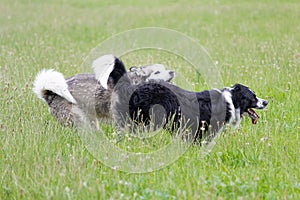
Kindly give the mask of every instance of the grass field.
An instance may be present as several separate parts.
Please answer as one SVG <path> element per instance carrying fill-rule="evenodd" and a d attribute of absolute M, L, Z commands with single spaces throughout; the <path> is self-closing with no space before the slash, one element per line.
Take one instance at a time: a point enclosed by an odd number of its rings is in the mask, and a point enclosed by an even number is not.
<path fill-rule="evenodd" d="M 35 0 L 1 0 L 0 5 L 0 93 L 1 114 L 0 121 L 0 199 L 300 199 L 300 143 L 299 139 L 300 125 L 299 89 L 300 81 L 300 2 L 295 0 L 285 1 L 281 0 L 245 1 L 222 0 L 218 1 L 186 1 L 138 1 L 134 0 L 122 1 L 72 0 L 68 1 L 58 0 L 47 1 Z M 258 111 L 261 117 L 255 127 L 249 119 L 242 120 L 240 129 L 232 130 L 222 135 L 210 154 L 200 158 L 201 150 L 200 146 L 193 146 L 174 163 L 160 170 L 142 174 L 131 174 L 111 169 L 95 159 L 85 147 L 75 130 L 61 126 L 49 113 L 47 105 L 35 97 L 32 91 L 32 82 L 37 72 L 43 68 L 54 68 L 68 77 L 80 72 L 80 66 L 90 50 L 109 37 L 120 32 L 134 28 L 154 26 L 170 28 L 188 35 L 205 47 L 221 73 L 224 85 L 229 86 L 237 82 L 245 84 L 254 90 L 258 96 L 270 100 L 266 111 Z M 199 77 L 193 72 L 180 67 L 176 59 L 169 59 L 169 55 L 155 51 L 143 51 L 134 56 L 123 57 L 128 65 L 137 65 L 149 62 L 163 62 L 175 70 L 177 74 L 181 74 L 199 90 L 207 89 L 205 85 L 197 83 Z"/>

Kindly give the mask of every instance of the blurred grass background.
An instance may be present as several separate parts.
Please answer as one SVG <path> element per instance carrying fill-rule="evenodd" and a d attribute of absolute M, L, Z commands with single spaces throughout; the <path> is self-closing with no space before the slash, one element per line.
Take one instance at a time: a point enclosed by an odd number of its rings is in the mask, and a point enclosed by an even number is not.
<path fill-rule="evenodd" d="M 295 0 L 234 1 L 230 0 L 210 1 L 173 1 L 140 1 L 132 0 L 120 1 L 72 0 L 68 1 L 58 0 L 47 1 L 33 0 L 1 0 L 0 5 L 0 99 L 1 107 L 0 130 L 1 134 L 0 169 L 0 199 L 7 199 L 244 199 L 300 199 L 299 149 L 300 111 L 299 107 L 300 47 L 300 3 Z M 183 33 L 193 38 L 206 48 L 221 74 L 225 86 L 229 86 L 237 82 L 247 85 L 255 91 L 259 97 L 268 99 L 270 103 L 265 111 L 259 111 L 260 121 L 253 127 L 249 119 L 244 119 L 240 129 L 230 131 L 223 135 L 208 156 L 200 158 L 201 148 L 197 146 L 191 148 L 178 160 L 171 165 L 161 170 L 145 174 L 129 174 L 113 170 L 99 162 L 86 150 L 75 130 L 63 127 L 50 115 L 46 104 L 35 97 L 32 92 L 32 82 L 37 72 L 44 68 L 54 68 L 68 77 L 80 72 L 80 65 L 91 50 L 104 40 L 117 33 L 134 28 L 154 26 L 169 28 Z M 123 58 L 127 66 L 159 62 L 167 65 L 195 86 L 194 90 L 200 91 L 208 87 L 199 83 L 199 76 L 181 60 L 157 51 L 143 51 Z"/>

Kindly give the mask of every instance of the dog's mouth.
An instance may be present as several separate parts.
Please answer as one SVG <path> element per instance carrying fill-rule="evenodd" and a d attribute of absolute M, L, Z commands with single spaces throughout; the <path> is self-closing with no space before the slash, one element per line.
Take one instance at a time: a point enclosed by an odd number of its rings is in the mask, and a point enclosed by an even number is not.
<path fill-rule="evenodd" d="M 253 109 L 249 108 L 246 112 L 251 119 L 252 120 L 252 124 L 256 124 L 259 118 L 259 116 Z"/>

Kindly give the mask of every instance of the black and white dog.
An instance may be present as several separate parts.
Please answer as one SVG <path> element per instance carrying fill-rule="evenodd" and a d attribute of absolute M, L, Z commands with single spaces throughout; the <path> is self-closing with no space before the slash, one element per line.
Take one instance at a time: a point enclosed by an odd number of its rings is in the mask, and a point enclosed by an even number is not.
<path fill-rule="evenodd" d="M 215 89 L 199 92 L 195 92 L 187 91 L 169 83 L 165 82 L 150 82 L 137 85 L 133 85 L 128 77 L 123 63 L 113 55 L 106 55 L 97 59 L 93 66 L 96 77 L 101 83 L 103 87 L 113 89 L 111 106 L 111 110 L 113 117 L 117 122 L 119 126 L 124 127 L 128 123 L 128 119 L 134 122 L 141 123 L 148 125 L 151 119 L 153 113 L 159 116 L 157 122 L 164 126 L 171 121 L 173 131 L 177 127 L 188 127 L 192 132 L 193 140 L 203 138 L 203 133 L 213 135 L 217 131 L 225 124 L 233 124 L 238 125 L 244 114 L 246 114 L 252 119 L 252 123 L 255 124 L 259 117 L 253 109 L 264 109 L 268 103 L 267 101 L 256 97 L 253 91 L 244 85 L 238 84 L 221 90 Z"/>

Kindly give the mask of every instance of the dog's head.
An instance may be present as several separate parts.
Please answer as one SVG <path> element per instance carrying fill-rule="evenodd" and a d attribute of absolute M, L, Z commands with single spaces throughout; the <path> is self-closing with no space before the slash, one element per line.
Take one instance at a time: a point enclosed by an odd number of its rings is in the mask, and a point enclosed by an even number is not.
<path fill-rule="evenodd" d="M 129 71 L 130 72 L 126 72 L 125 67 L 121 60 L 113 55 L 109 54 L 100 57 L 93 61 L 92 66 L 97 80 L 99 80 L 102 86 L 107 89 L 109 85 L 113 87 L 119 80 L 122 76 L 126 75 L 130 79 L 131 83 L 135 85 L 143 82 L 147 82 L 151 80 L 155 80 L 170 81 L 175 75 L 174 71 L 166 70 L 164 66 L 160 64 L 156 64 L 140 67 L 131 67 Z"/>
<path fill-rule="evenodd" d="M 252 123 L 255 125 L 259 117 L 258 114 L 252 109 L 263 109 L 267 106 L 268 102 L 266 100 L 256 97 L 255 93 L 252 90 L 245 86 L 240 84 L 236 84 L 230 88 L 231 93 L 232 95 L 232 99 L 235 109 L 239 109 L 240 111 L 240 117 L 241 117 L 245 114 L 246 114 L 252 119 Z"/>
<path fill-rule="evenodd" d="M 139 67 L 136 67 L 134 66 L 129 69 L 129 72 L 127 72 L 128 76 L 133 84 L 135 85 L 139 84 L 143 82 L 147 82 L 151 80 L 160 80 L 169 82 L 170 81 L 174 78 L 175 74 L 174 71 L 165 69 L 164 65 L 158 64 L 155 64 L 151 65 Z"/>

